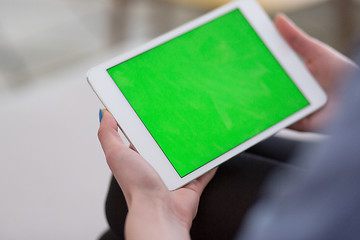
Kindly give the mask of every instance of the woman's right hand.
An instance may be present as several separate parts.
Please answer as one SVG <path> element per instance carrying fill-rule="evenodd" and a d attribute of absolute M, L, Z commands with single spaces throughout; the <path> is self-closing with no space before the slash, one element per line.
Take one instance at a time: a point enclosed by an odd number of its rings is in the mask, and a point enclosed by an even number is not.
<path fill-rule="evenodd" d="M 290 128 L 301 131 L 312 131 L 317 129 L 323 127 L 327 120 L 332 117 L 333 113 L 337 111 L 337 107 L 339 103 L 339 89 L 344 84 L 345 74 L 350 71 L 359 68 L 352 61 L 325 44 L 309 36 L 301 30 L 284 15 L 278 15 L 275 19 L 275 24 L 279 32 L 292 48 L 297 52 L 299 56 L 303 58 L 308 69 L 310 71 L 327 94 L 328 100 L 324 107 L 312 114 L 292 125 Z"/>

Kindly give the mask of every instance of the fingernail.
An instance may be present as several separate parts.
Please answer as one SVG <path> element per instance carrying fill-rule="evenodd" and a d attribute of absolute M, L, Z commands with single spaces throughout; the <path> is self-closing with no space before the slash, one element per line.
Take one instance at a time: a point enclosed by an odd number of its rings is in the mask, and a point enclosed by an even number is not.
<path fill-rule="evenodd" d="M 101 108 L 99 111 L 99 121 L 100 123 L 103 117 L 103 114 Z"/>

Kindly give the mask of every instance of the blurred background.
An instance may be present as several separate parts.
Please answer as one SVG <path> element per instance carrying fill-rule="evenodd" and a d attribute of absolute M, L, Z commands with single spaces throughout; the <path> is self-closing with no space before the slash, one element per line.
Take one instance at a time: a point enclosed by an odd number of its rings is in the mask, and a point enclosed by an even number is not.
<path fill-rule="evenodd" d="M 108 59 L 124 52 L 229 1 L 227 0 L 0 0 L 0 239 L 95 239 L 107 228 L 103 208 L 110 176 L 96 134 L 98 126 L 98 112 L 101 105 L 86 82 L 86 73 L 88 69 Z M 346 55 L 351 55 L 351 48 L 360 36 L 360 0 L 258 0 L 272 18 L 276 13 L 283 12 L 308 33 L 332 46 Z"/>

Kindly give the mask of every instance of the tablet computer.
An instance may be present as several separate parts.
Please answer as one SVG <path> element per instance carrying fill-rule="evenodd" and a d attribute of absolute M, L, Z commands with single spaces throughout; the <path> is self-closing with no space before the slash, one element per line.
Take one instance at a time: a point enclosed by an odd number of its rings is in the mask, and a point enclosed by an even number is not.
<path fill-rule="evenodd" d="M 280 36 L 270 19 L 258 4 L 252 0 L 241 0 L 232 2 L 159 37 L 136 49 L 91 69 L 88 73 L 88 81 L 93 89 L 104 105 L 116 119 L 120 128 L 134 148 L 152 165 L 170 190 L 180 187 L 255 144 L 316 110 L 326 102 L 326 95 L 305 67 L 300 59 Z"/>

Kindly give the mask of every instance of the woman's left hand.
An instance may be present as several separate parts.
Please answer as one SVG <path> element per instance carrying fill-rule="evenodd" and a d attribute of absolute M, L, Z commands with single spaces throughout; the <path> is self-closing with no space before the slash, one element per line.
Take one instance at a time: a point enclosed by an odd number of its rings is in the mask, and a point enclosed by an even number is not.
<path fill-rule="evenodd" d="M 108 164 L 123 192 L 129 209 L 126 221 L 125 230 L 126 239 L 190 239 L 189 231 L 193 220 L 196 215 L 201 193 L 205 187 L 214 175 L 216 170 L 212 170 L 198 179 L 181 188 L 174 191 L 169 191 L 153 168 L 136 152 L 130 149 L 124 145 L 117 131 L 118 127 L 116 122 L 112 115 L 106 110 L 102 110 L 103 116 L 98 133 L 98 136 L 105 154 Z"/>

